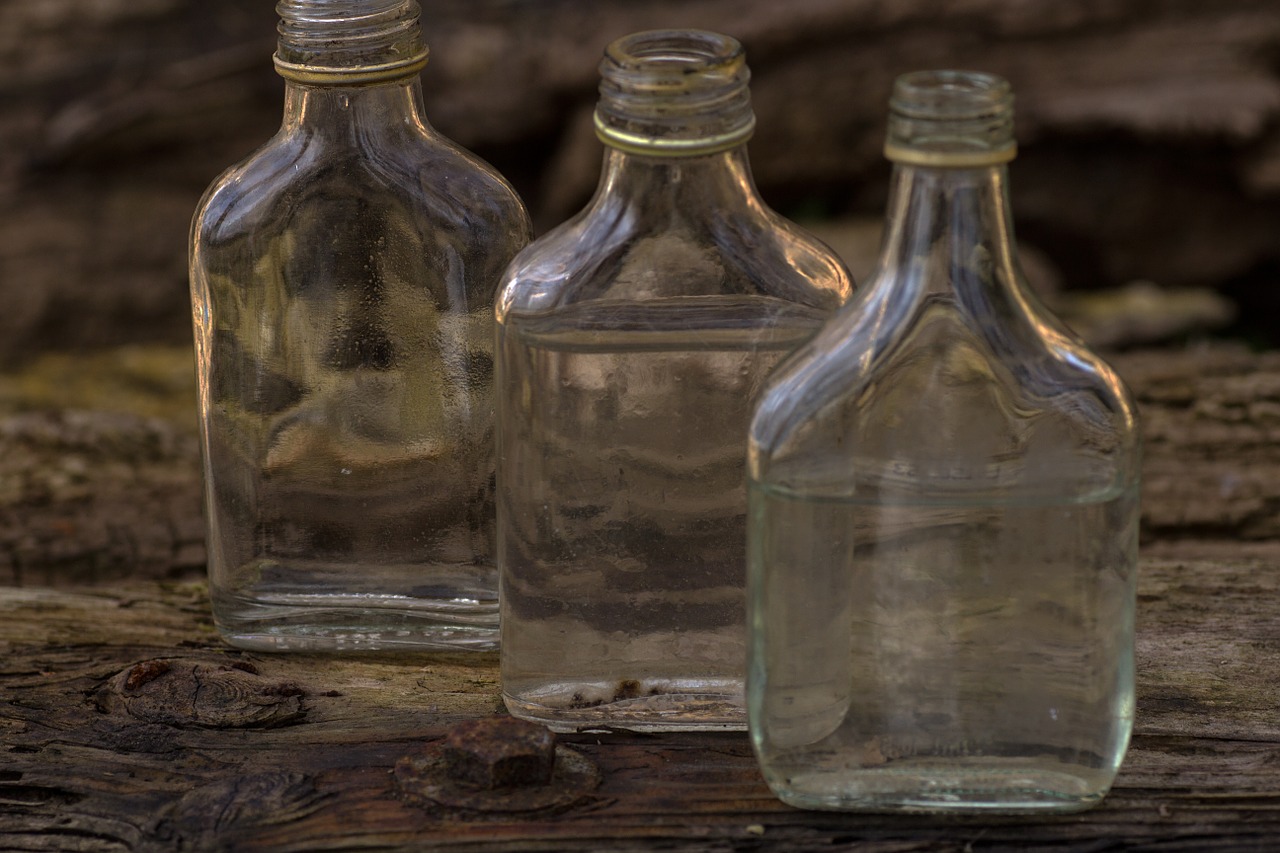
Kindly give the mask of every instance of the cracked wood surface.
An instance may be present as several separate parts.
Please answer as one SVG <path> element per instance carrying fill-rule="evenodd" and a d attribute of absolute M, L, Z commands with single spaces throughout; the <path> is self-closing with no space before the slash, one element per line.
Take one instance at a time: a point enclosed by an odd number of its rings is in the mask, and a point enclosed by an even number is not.
<path fill-rule="evenodd" d="M 857 816 L 794 810 L 769 795 L 742 734 L 640 735 L 620 732 L 562 737 L 562 742 L 599 768 L 600 784 L 570 802 L 524 813 L 435 805 L 405 789 L 395 769 L 421 759 L 460 721 L 501 713 L 494 654 L 328 657 L 248 654 L 226 648 L 214 634 L 202 580 L 197 458 L 189 414 L 189 382 L 165 380 L 188 368 L 186 352 L 111 355 L 102 377 L 87 384 L 101 396 L 57 380 L 59 364 L 38 366 L 43 381 L 0 376 L 0 555 L 0 674 L 0 850 L 204 850 L 429 849 L 446 851 L 735 850 L 999 851 L 1040 850 L 1264 851 L 1280 844 L 1280 575 L 1280 355 L 1209 344 L 1186 349 L 1127 353 L 1112 359 L 1140 399 L 1146 438 L 1143 551 L 1138 610 L 1138 710 L 1134 740 L 1114 791 L 1100 807 L 1083 815 L 1048 819 Z"/>
<path fill-rule="evenodd" d="M 1270 850 L 1280 838 L 1280 716 L 1273 688 L 1280 679 L 1280 581 L 1271 564 L 1251 559 L 1209 561 L 1144 558 L 1139 583 L 1137 720 L 1133 742 L 1115 787 L 1102 805 L 1086 814 L 1056 818 L 863 816 L 799 811 L 774 800 L 759 775 L 745 734 L 640 735 L 621 732 L 560 736 L 600 769 L 601 784 L 570 806 L 520 813 L 445 807 L 404 795 L 392 774 L 398 760 L 423 755 L 453 724 L 500 711 L 495 654 L 348 657 L 247 654 L 225 648 L 212 632 L 204 590 L 200 584 L 127 582 L 92 591 L 0 588 L 0 848 L 20 850 L 206 850 L 298 851 L 327 849 L 538 850 L 811 850 L 819 847 L 873 851 L 1011 850 Z"/>

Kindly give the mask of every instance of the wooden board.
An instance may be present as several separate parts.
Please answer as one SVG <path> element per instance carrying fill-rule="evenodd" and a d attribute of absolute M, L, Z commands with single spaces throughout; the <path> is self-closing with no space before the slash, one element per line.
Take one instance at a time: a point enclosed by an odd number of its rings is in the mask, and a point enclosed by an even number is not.
<path fill-rule="evenodd" d="M 213 632 L 203 581 L 198 472 L 187 351 L 123 350 L 94 361 L 46 357 L 24 373 L 0 376 L 0 850 L 243 850 L 428 849 L 445 851 L 776 850 L 851 849 L 881 851 L 1047 850 L 1264 851 L 1280 846 L 1280 535 L 1280 353 L 1254 354 L 1239 346 L 1205 344 L 1178 350 L 1133 352 L 1112 359 L 1140 399 L 1146 439 L 1143 554 L 1138 611 L 1138 714 L 1133 745 L 1112 795 L 1085 815 L 1046 819 L 861 816 L 798 811 L 775 800 L 763 784 L 744 734 L 640 735 L 616 731 L 565 736 L 564 743 L 598 767 L 600 783 L 567 804 L 518 812 L 435 804 L 407 789 L 394 770 L 403 759 L 421 760 L 455 723 L 501 713 L 493 654 L 337 657 L 246 654 L 225 647 Z"/>
<path fill-rule="evenodd" d="M 1272 850 L 1280 840 L 1280 628 L 1280 580 L 1274 565 L 1248 560 L 1195 561 L 1146 559 L 1139 577 L 1138 710 L 1134 741 L 1112 794 L 1093 812 L 1056 818 L 865 816 L 795 810 L 773 799 L 759 775 L 745 734 L 640 735 L 621 732 L 560 736 L 599 768 L 601 783 L 572 806 L 519 813 L 451 808 L 412 798 L 398 786 L 392 770 L 401 758 L 419 756 L 456 722 L 499 712 L 496 659 L 493 654 L 340 657 L 243 654 L 224 647 L 214 636 L 202 586 L 129 583 L 91 592 L 0 587 L 0 848 L 20 850 L 204 850 L 303 851 L 328 849 L 535 850 L 773 850 L 854 849 L 870 851 L 1007 850 Z"/>

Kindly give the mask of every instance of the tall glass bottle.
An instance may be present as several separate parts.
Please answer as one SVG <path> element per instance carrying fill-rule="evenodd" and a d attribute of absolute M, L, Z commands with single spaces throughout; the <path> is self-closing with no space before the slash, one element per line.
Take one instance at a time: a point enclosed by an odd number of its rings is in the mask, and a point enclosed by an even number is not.
<path fill-rule="evenodd" d="M 490 647 L 497 643 L 496 571 L 492 551 L 492 301 L 503 268 L 531 236 L 527 214 L 514 192 L 491 168 L 433 131 L 422 115 L 419 72 L 426 62 L 417 0 L 281 0 L 277 69 L 286 81 L 283 127 L 265 146 L 216 180 L 199 205 L 193 222 L 190 267 L 205 465 L 210 585 L 217 628 L 232 645 L 263 650 Z"/>
<path fill-rule="evenodd" d="M 921 72 L 898 79 L 891 102 L 886 154 L 894 163 L 886 232 L 878 264 L 860 295 L 769 380 L 750 429 L 750 620 L 749 701 L 753 743 L 769 785 L 786 803 L 811 808 L 1072 811 L 1098 802 L 1111 784 L 1126 748 L 1133 714 L 1133 615 L 1138 522 L 1139 436 L 1133 402 L 1115 373 L 1036 303 L 1019 270 L 1009 213 L 1005 164 L 1014 157 L 1011 90 L 1003 79 L 973 72 Z"/>
<path fill-rule="evenodd" d="M 504 698 L 512 713 L 561 729 L 608 723 L 641 730 L 744 728 L 745 444 L 750 405 L 776 361 L 810 336 L 851 291 L 848 272 L 829 250 L 765 207 L 753 185 L 745 145 L 754 127 L 743 48 L 728 36 L 699 31 L 658 31 L 628 35 L 606 48 L 595 127 L 606 148 L 600 188 L 584 211 L 530 246 L 509 269 L 498 299 L 499 555 L 502 590 L 502 679 Z"/>

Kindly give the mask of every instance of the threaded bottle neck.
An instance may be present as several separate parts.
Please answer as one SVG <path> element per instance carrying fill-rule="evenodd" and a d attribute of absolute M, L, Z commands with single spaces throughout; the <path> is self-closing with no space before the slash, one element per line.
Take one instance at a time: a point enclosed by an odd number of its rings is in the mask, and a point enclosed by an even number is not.
<path fill-rule="evenodd" d="M 605 144 L 624 151 L 654 156 L 697 156 L 727 150 L 748 141 L 755 126 L 748 86 L 750 75 L 741 44 L 729 36 L 698 30 L 660 30 L 630 34 L 608 45 L 600 66 L 600 97 L 595 114 L 596 133 Z"/>
<path fill-rule="evenodd" d="M 894 162 L 912 165 L 963 168 L 997 165 L 1012 160 L 1017 154 L 1013 131 L 1013 95 L 1009 83 L 999 76 L 982 72 L 944 71 L 916 72 L 900 76 L 895 82 L 889 105 L 890 109 L 885 148 L 885 156 Z"/>
<path fill-rule="evenodd" d="M 383 82 L 417 74 L 426 65 L 428 50 L 421 36 L 419 0 L 279 0 L 276 9 L 280 17 L 278 48 L 274 58 L 277 71 L 288 80 L 311 85 L 358 85 Z"/>

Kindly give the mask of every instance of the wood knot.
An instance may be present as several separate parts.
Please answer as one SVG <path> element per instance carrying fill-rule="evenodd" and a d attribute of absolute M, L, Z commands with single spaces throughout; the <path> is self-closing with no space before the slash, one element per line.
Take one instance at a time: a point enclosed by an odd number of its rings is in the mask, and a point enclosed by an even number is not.
<path fill-rule="evenodd" d="M 322 807 L 324 796 L 317 791 L 313 777 L 301 773 L 285 771 L 270 771 L 254 774 L 236 775 L 192 789 L 181 798 L 167 818 L 173 829 L 164 840 L 171 843 L 172 849 L 229 849 L 234 845 L 227 839 L 230 834 L 256 826 L 284 826 L 304 819 Z M 161 827 L 156 834 L 166 835 Z"/>
<path fill-rule="evenodd" d="M 123 712 L 139 720 L 181 728 L 269 728 L 296 723 L 306 715 L 302 701 L 307 692 L 296 683 L 265 678 L 251 664 L 211 662 L 192 659 L 152 659 L 135 664 L 117 675 L 96 692 L 95 703 L 103 712 Z"/>

